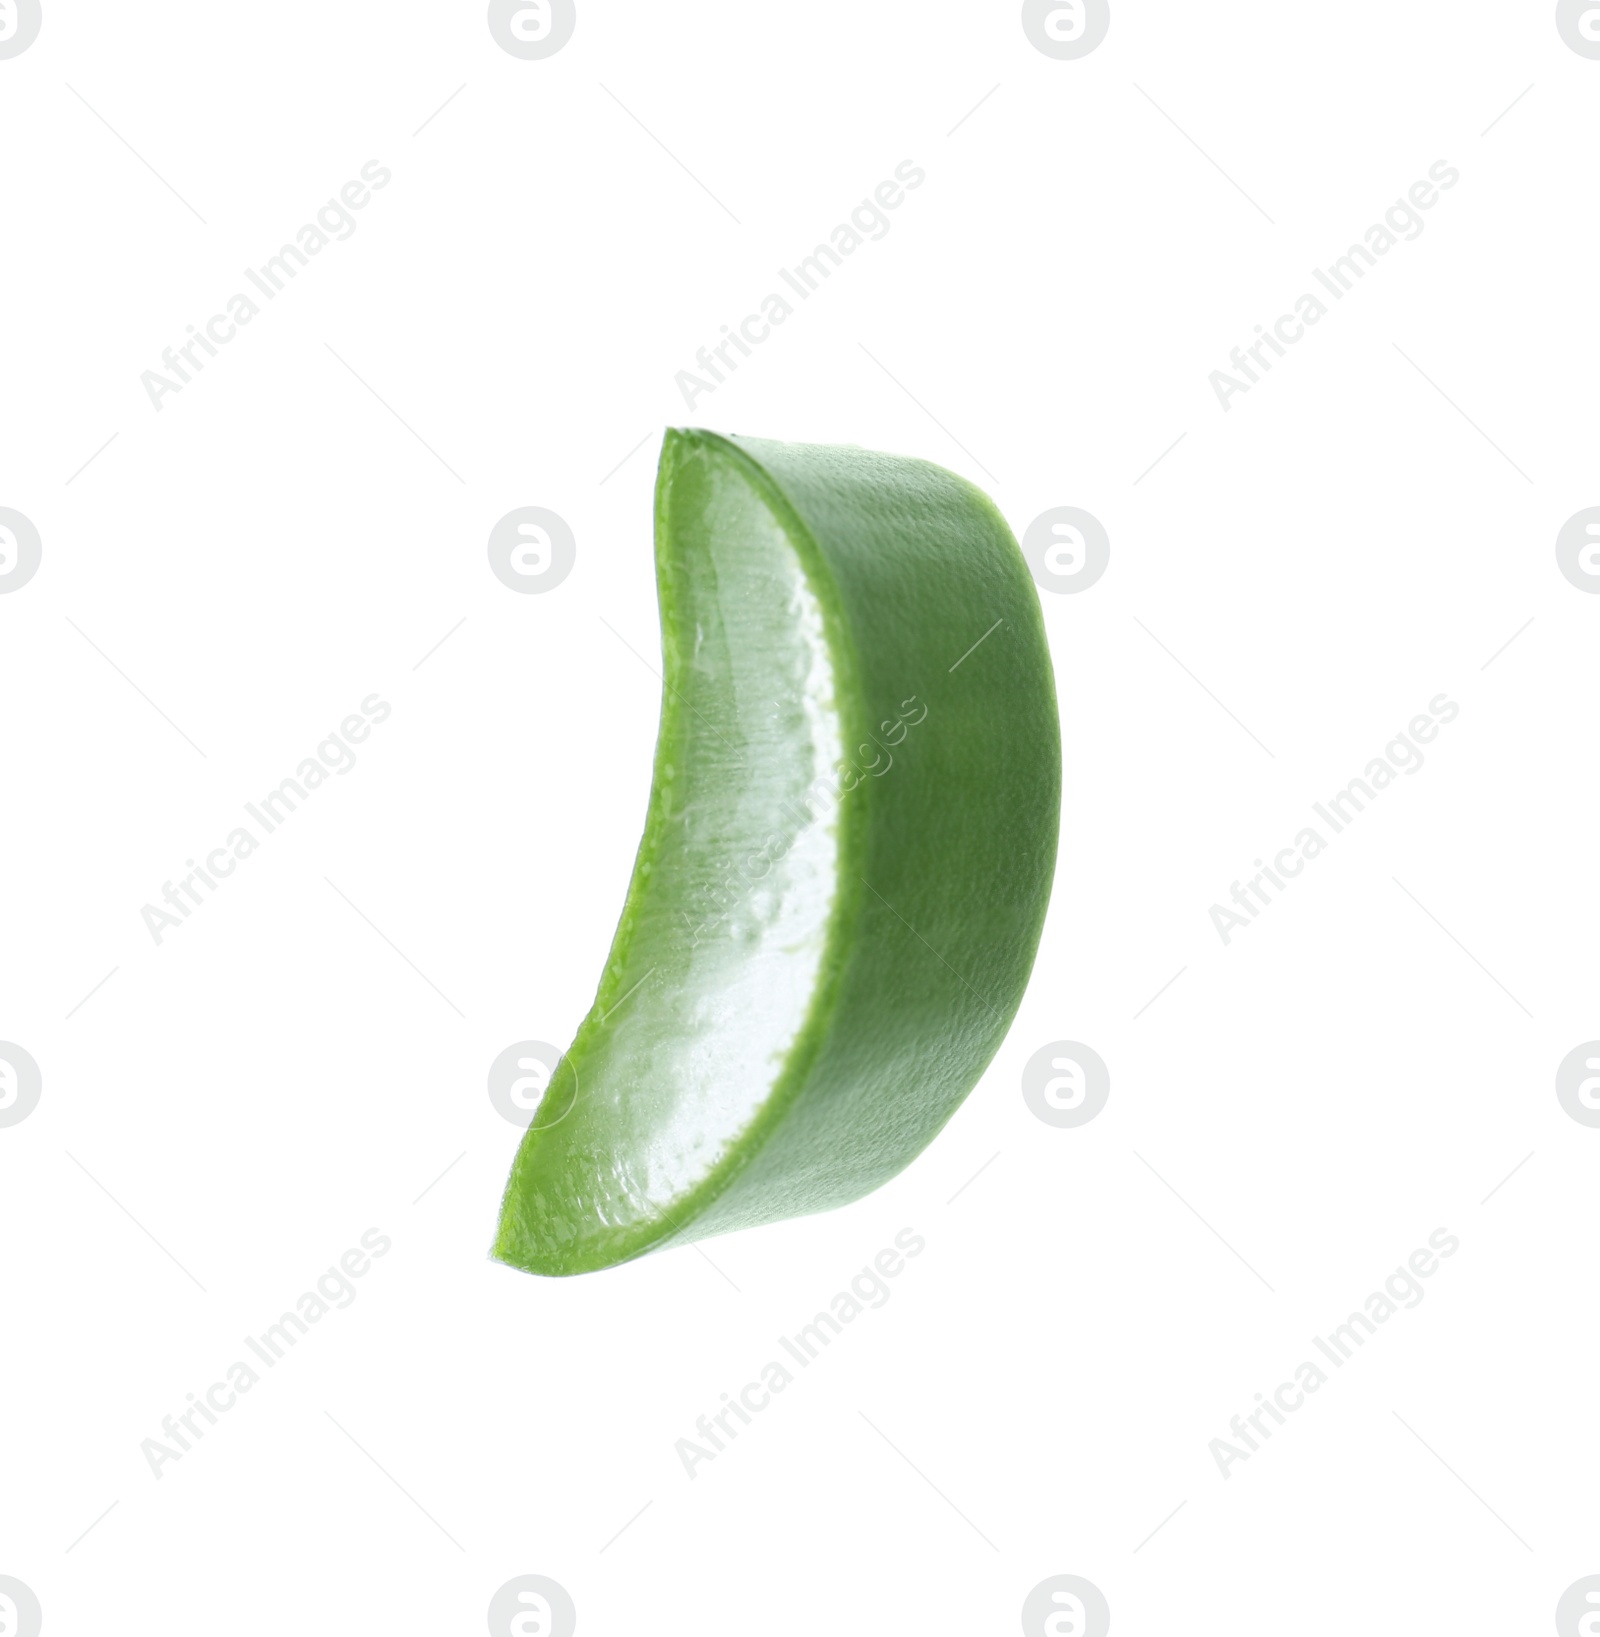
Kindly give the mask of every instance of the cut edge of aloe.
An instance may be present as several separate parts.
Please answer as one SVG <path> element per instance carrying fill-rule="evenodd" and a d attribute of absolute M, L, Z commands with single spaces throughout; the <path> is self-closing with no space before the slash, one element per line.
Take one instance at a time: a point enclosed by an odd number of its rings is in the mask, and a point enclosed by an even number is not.
<path fill-rule="evenodd" d="M 628 890 L 595 999 L 552 1077 L 515 1159 L 506 1186 L 492 1258 L 522 1271 L 549 1276 L 573 1275 L 623 1263 L 695 1236 L 693 1223 L 735 1182 L 786 1116 L 822 1048 L 849 961 L 848 936 L 863 897 L 866 814 L 862 802 L 843 801 L 838 805 L 835 890 L 811 999 L 779 1073 L 759 1110 L 704 1176 L 655 1217 L 570 1247 L 532 1247 L 514 1219 L 518 1179 L 538 1154 L 542 1115 L 573 1095 L 576 1063 L 592 1033 L 605 1028 L 607 1015 L 621 999 L 628 954 L 641 918 L 632 913 L 651 888 L 641 865 L 649 861 L 667 832 L 664 767 L 688 708 L 677 690 L 686 668 L 680 645 L 686 632 L 663 565 L 680 559 L 686 547 L 670 528 L 667 502 L 672 481 L 682 462 L 706 450 L 735 465 L 784 530 L 822 612 L 824 631 L 834 672 L 836 710 L 846 742 L 858 742 L 868 729 L 859 663 L 841 598 L 823 552 L 799 513 L 769 472 L 729 437 L 702 429 L 668 428 L 662 445 L 654 511 L 659 613 L 663 650 L 663 686 L 650 798 Z"/>

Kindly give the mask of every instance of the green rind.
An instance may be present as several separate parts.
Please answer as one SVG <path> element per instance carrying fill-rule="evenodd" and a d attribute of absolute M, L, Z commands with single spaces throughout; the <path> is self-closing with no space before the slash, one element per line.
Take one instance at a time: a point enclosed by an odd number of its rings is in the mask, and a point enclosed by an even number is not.
<path fill-rule="evenodd" d="M 658 571 L 666 683 L 651 802 L 629 893 L 599 991 L 518 1154 L 507 1188 L 494 1256 L 527 1271 L 563 1275 L 613 1265 L 670 1243 L 830 1208 L 863 1196 L 905 1167 L 944 1126 L 998 1049 L 1026 987 L 1048 903 L 1060 811 L 1060 745 L 1053 676 L 1037 594 L 1013 535 L 987 497 L 962 479 L 926 462 L 847 448 L 786 445 L 696 431 L 668 432 L 657 490 Z M 547 1197 L 575 1180 L 546 1172 L 567 1158 L 568 1143 L 549 1140 L 567 1101 L 581 1108 L 585 1049 L 621 997 L 652 860 L 665 837 L 663 770 L 692 726 L 674 691 L 685 673 L 684 632 L 674 600 L 667 504 L 675 474 L 694 460 L 729 462 L 781 518 L 822 605 L 848 747 L 861 743 L 912 694 L 929 707 L 926 720 L 897 747 L 888 773 L 865 780 L 839 804 L 840 885 L 807 1020 L 764 1107 L 703 1180 L 654 1217 L 573 1237 L 549 1232 Z"/>

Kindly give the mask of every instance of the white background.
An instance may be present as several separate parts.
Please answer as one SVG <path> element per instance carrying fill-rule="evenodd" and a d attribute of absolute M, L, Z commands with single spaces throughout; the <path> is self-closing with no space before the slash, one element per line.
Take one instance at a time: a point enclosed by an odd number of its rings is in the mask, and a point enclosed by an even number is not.
<path fill-rule="evenodd" d="M 56 1633 L 479 1632 L 493 1591 L 526 1572 L 561 1582 L 586 1633 L 1014 1632 L 1026 1592 L 1061 1572 L 1096 1583 L 1119 1633 L 1539 1632 L 1597 1556 L 1593 1187 L 1600 1137 L 1562 1112 L 1553 1074 L 1596 1018 L 1595 601 L 1557 573 L 1555 533 L 1597 494 L 1595 289 L 1600 67 L 1564 46 L 1548 6 L 1117 2 L 1108 40 L 1077 62 L 1035 51 L 1013 6 L 582 2 L 572 43 L 543 62 L 499 50 L 479 7 L 47 3 L 38 43 L 0 66 L 0 499 L 40 529 L 43 567 L 0 607 L 1 1031 L 42 1065 L 40 1107 L 0 1136 L 1 1571 L 31 1585 Z M 681 424 L 922 454 L 980 481 L 1020 531 L 1049 506 L 1088 508 L 1110 531 L 1110 571 L 1082 596 L 1044 594 L 1065 735 L 1062 851 L 1038 968 L 1010 1039 L 960 1113 L 904 1176 L 854 1207 L 567 1281 L 531 1280 L 485 1258 L 517 1133 L 487 1099 L 487 1064 L 514 1040 L 567 1042 L 592 997 L 637 844 L 658 710 L 657 660 L 649 507 L 660 428 Z M 673 377 L 908 158 L 928 181 L 731 380 L 688 412 Z M 1207 913 L 1443 691 L 1461 715 L 1285 895 L 1225 948 Z M 906 1226 L 928 1249 L 733 1446 L 689 1479 L 673 1448 Z M 139 1448 L 372 1226 L 394 1249 L 277 1369 L 157 1481 Z M 1442 159 L 1462 181 L 1266 379 L 1224 413 L 1206 379 Z M 158 948 L 139 914 L 374 691 L 394 712 L 336 776 Z M 194 382 L 155 411 L 139 381 L 373 158 L 394 181 Z M 1441 1226 L 1462 1248 L 1270 1443 L 1224 1478 L 1208 1448 Z M 516 596 L 488 572 L 489 527 L 524 504 L 557 510 L 578 538 L 575 570 L 549 595 Z M 1055 1130 L 1023 1104 L 1022 1064 L 1058 1039 L 1089 1042 L 1111 1066 L 1111 1102 L 1091 1125 Z"/>

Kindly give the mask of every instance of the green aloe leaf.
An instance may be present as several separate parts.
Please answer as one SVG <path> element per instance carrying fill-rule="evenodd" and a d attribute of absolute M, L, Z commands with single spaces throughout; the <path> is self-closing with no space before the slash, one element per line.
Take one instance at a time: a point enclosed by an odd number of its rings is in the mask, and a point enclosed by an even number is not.
<path fill-rule="evenodd" d="M 847 448 L 800 446 L 686 430 L 667 433 L 657 482 L 656 547 L 665 683 L 650 805 L 630 887 L 593 1008 L 553 1076 L 512 1166 L 494 1256 L 541 1275 L 601 1269 L 675 1243 L 835 1207 L 863 1196 L 903 1169 L 940 1131 L 1000 1046 L 1027 983 L 1046 910 L 1057 846 L 1061 752 L 1052 671 L 1036 591 L 1012 534 L 992 503 L 966 480 L 919 460 Z"/>

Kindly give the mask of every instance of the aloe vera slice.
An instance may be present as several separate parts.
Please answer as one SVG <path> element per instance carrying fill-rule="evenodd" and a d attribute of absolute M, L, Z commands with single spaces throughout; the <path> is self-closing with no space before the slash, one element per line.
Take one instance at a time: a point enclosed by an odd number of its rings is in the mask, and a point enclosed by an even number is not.
<path fill-rule="evenodd" d="M 1036 592 L 1013 535 L 988 498 L 962 478 L 919 460 L 848 448 L 793 445 L 684 429 L 666 434 L 656 493 L 656 547 L 665 683 L 652 793 L 631 885 L 593 1007 L 553 1076 L 512 1166 L 493 1255 L 530 1273 L 573 1274 L 613 1265 L 672 1244 L 844 1205 L 881 1185 L 922 1152 L 972 1088 L 1004 1038 L 1031 971 L 1055 867 L 1061 754 L 1052 671 Z"/>

